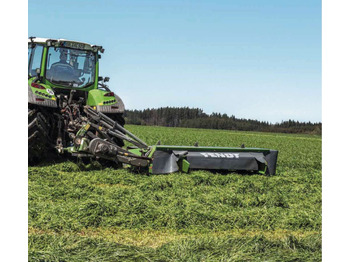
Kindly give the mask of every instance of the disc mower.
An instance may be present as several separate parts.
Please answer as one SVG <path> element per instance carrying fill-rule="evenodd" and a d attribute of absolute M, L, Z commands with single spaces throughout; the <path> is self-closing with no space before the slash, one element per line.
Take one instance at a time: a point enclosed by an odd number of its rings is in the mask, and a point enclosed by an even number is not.
<path fill-rule="evenodd" d="M 28 122 L 29 163 L 34 163 L 43 158 L 52 150 L 62 155 L 68 155 L 83 159 L 90 159 L 102 160 L 121 165 L 122 164 L 139 169 L 152 174 L 164 174 L 176 172 L 187 172 L 198 169 L 233 171 L 249 171 L 271 175 L 275 174 L 278 152 L 274 150 L 257 148 L 233 147 L 212 147 L 161 145 L 148 145 L 134 134 L 124 128 L 124 104 L 120 97 L 110 90 L 107 85 L 109 78 L 99 76 L 99 60 L 104 52 L 103 47 L 80 42 L 61 39 L 52 39 L 29 37 L 28 42 Z"/>

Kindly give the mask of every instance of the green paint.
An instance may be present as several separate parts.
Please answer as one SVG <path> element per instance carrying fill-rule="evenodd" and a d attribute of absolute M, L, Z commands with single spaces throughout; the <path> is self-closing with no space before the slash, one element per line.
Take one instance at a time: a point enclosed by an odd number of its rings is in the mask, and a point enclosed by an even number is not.
<path fill-rule="evenodd" d="M 72 153 L 77 153 L 77 151 L 75 147 L 73 146 L 69 147 L 67 147 L 63 149 L 65 152 Z"/>
<path fill-rule="evenodd" d="M 150 164 L 149 167 L 148 172 L 149 170 L 149 174 L 152 174 L 153 172 L 153 164 Z"/>
<path fill-rule="evenodd" d="M 149 157 L 152 158 L 154 153 L 156 150 L 157 146 L 153 146 L 152 145 L 151 150 L 149 154 Z"/>
<path fill-rule="evenodd" d="M 261 174 L 265 175 L 267 171 L 267 166 L 268 168 L 267 163 L 268 162 L 265 162 L 264 169 L 262 170 L 257 171 Z"/>
<path fill-rule="evenodd" d="M 79 147 L 78 151 L 82 151 L 84 152 L 88 151 L 89 147 L 89 143 L 88 139 L 84 138 L 82 138 L 82 140 L 79 146 Z"/>
<path fill-rule="evenodd" d="M 33 77 L 28 80 L 28 84 L 31 90 L 36 96 L 46 99 L 52 100 L 56 100 L 56 99 L 55 95 L 52 95 L 48 92 L 52 91 L 53 93 L 52 87 L 49 85 L 43 83 L 37 82 L 35 83 L 38 84 L 44 87 L 44 89 L 39 89 L 31 86 L 31 85 L 36 77 Z"/>
<path fill-rule="evenodd" d="M 262 153 L 266 152 L 266 153 L 270 151 L 269 149 L 257 148 L 249 148 L 229 147 L 203 147 L 187 146 L 183 146 L 163 145 L 158 145 L 154 146 L 155 150 L 165 151 L 174 150 L 183 150 L 195 152 L 203 151 L 206 152 L 258 152 Z"/>
<path fill-rule="evenodd" d="M 96 106 L 101 105 L 99 106 L 108 105 L 113 105 L 118 103 L 118 102 L 115 97 L 109 97 L 103 96 L 108 93 L 110 92 L 98 89 L 92 89 L 94 90 L 90 90 L 88 94 L 87 105 L 92 106 Z"/>
<path fill-rule="evenodd" d="M 190 164 L 186 159 L 182 159 L 182 164 L 181 168 L 182 172 L 188 173 L 189 172 Z"/>
<path fill-rule="evenodd" d="M 137 149 L 129 149 L 127 150 L 133 154 L 137 155 L 138 156 L 142 156 L 142 152 L 143 153 L 141 149 L 135 148 Z"/>
<path fill-rule="evenodd" d="M 40 76 L 42 79 L 45 75 L 46 66 L 47 54 L 47 48 L 48 47 L 44 46 L 42 57 L 41 64 Z"/>

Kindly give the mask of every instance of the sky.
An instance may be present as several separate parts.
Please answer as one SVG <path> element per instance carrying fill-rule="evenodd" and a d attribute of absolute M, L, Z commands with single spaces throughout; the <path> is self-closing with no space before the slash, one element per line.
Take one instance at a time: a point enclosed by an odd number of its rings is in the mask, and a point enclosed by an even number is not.
<path fill-rule="evenodd" d="M 238 118 L 256 119 L 273 123 L 291 119 L 301 121 L 321 122 L 321 0 L 215 0 L 169 0 L 165 1 L 107 0 L 55 0 L 28 0 L 28 36 L 70 39 L 103 46 L 106 50 L 100 62 L 100 76 L 110 76 L 109 88 L 122 98 L 127 109 L 139 109 L 165 107 L 200 107 L 208 114 L 215 112 L 234 115 Z"/>

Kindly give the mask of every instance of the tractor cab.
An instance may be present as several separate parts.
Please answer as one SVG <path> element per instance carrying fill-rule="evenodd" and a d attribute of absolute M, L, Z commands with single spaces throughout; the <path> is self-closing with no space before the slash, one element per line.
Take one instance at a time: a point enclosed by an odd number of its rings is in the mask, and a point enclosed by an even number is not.
<path fill-rule="evenodd" d="M 28 72 L 29 78 L 33 77 L 37 77 L 51 86 L 61 88 L 75 88 L 80 89 L 93 88 L 97 86 L 98 78 L 98 58 L 100 57 L 99 52 L 103 53 L 104 49 L 100 46 L 95 46 L 81 42 L 69 41 L 60 39 L 58 40 L 38 38 L 30 38 L 28 41 Z"/>
<path fill-rule="evenodd" d="M 34 105 L 50 107 L 58 107 L 58 103 L 59 97 L 74 95 L 74 98 L 83 99 L 85 104 L 94 107 L 98 111 L 110 114 L 118 114 L 118 119 L 124 112 L 124 105 L 122 100 L 110 90 L 105 83 L 110 78 L 98 76 L 99 60 L 104 52 L 103 46 L 92 45 L 87 43 L 67 40 L 63 39 L 54 39 L 30 37 L 28 40 L 28 89 L 29 105 Z"/>

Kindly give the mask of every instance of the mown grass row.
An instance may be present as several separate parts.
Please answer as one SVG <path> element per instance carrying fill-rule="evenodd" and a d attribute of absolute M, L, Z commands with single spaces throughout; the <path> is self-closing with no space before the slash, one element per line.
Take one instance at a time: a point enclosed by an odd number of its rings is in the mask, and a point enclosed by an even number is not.
<path fill-rule="evenodd" d="M 188 174 L 152 175 L 138 174 L 126 169 L 115 170 L 94 165 L 83 167 L 71 162 L 48 164 L 38 167 L 29 167 L 29 202 L 30 260 L 91 261 L 135 260 L 144 261 L 193 261 L 237 261 L 267 259 L 274 261 L 311 260 L 320 260 L 321 252 L 321 138 L 316 136 L 251 133 L 174 128 L 130 126 L 127 128 L 151 144 L 159 139 L 165 144 L 190 145 L 197 141 L 204 146 L 237 146 L 243 143 L 247 146 L 274 148 L 280 151 L 276 176 L 248 175 L 233 173 L 224 174 L 199 171 Z"/>
<path fill-rule="evenodd" d="M 253 237 L 235 237 L 231 236 L 221 237 L 206 237 L 191 239 L 185 239 L 168 243 L 158 248 L 140 247 L 128 245 L 124 245 L 111 241 L 104 240 L 103 238 L 94 238 L 69 235 L 64 236 L 50 235 L 33 235 L 29 237 L 29 260 L 32 261 L 182 261 L 186 262 L 191 261 L 321 261 L 321 240 L 319 236 L 311 236 L 304 238 L 298 238 L 291 235 L 279 240 L 268 239 L 262 235 L 257 235 Z"/>
<path fill-rule="evenodd" d="M 179 230 L 217 230 L 257 228 L 264 229 L 299 229 L 312 230 L 319 229 L 321 225 L 320 202 L 321 192 L 314 183 L 302 185 L 297 184 L 293 187 L 284 180 L 272 177 L 254 176 L 245 177 L 235 174 L 223 175 L 200 171 L 189 174 L 176 174 L 156 176 L 149 176 L 133 174 L 125 170 L 104 169 L 100 171 L 81 172 L 59 172 L 60 165 L 56 165 L 54 170 L 42 168 L 31 168 L 31 181 L 29 185 L 29 200 L 33 201 L 29 207 L 30 226 L 34 226 L 41 229 L 60 229 L 79 230 L 90 226 L 152 229 L 169 228 Z"/>

